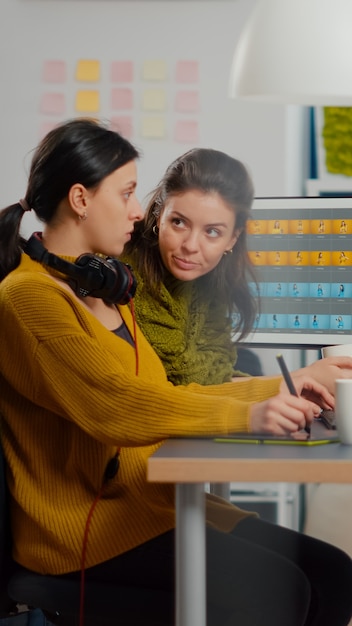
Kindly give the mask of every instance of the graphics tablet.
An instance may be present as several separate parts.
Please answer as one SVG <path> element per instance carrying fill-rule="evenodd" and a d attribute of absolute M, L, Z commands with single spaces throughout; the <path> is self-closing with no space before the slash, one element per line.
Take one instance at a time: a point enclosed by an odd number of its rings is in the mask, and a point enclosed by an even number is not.
<path fill-rule="evenodd" d="M 253 433 L 236 433 L 215 437 L 214 441 L 219 443 L 254 444 L 288 445 L 309 446 L 313 446 L 339 442 L 339 439 L 335 431 L 328 431 L 321 434 L 313 432 L 309 437 L 305 431 L 300 431 L 291 435 L 282 435 L 284 436 Z"/>

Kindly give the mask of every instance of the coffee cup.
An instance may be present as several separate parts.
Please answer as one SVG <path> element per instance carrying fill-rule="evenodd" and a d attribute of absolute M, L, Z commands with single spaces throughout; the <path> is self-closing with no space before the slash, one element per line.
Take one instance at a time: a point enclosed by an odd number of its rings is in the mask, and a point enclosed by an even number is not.
<path fill-rule="evenodd" d="M 340 344 L 338 345 L 326 346 L 321 349 L 321 353 L 323 358 L 334 356 L 347 356 L 352 357 L 352 344 Z"/>
<path fill-rule="evenodd" d="M 336 426 L 339 439 L 343 444 L 352 445 L 352 380 L 348 379 L 337 379 L 335 382 L 335 412 Z"/>

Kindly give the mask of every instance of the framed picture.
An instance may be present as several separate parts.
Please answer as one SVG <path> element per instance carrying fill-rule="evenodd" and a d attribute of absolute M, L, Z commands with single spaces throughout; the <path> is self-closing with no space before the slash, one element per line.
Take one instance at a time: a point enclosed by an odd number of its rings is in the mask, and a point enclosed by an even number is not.
<path fill-rule="evenodd" d="M 334 188 L 352 187 L 352 107 L 314 107 L 314 125 L 317 166 L 317 177 L 321 180 L 332 183 Z"/>

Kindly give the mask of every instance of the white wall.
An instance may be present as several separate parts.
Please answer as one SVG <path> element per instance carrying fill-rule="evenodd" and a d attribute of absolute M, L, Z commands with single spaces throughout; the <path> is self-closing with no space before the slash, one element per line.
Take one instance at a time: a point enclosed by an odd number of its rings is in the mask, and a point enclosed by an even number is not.
<path fill-rule="evenodd" d="M 171 69 L 178 60 L 197 60 L 200 68 L 199 90 L 201 105 L 199 114 L 200 146 L 220 149 L 245 162 L 252 174 L 258 196 L 300 195 L 303 191 L 303 182 L 305 178 L 304 137 L 303 133 L 304 109 L 277 105 L 236 102 L 227 98 L 228 80 L 234 48 L 243 25 L 256 0 L 126 0 L 0 0 L 0 135 L 1 207 L 14 202 L 24 195 L 30 154 L 40 138 L 38 131 L 43 116 L 39 109 L 40 97 L 44 89 L 42 74 L 43 61 L 53 59 L 65 60 L 72 77 L 78 59 L 98 59 L 104 68 L 113 60 L 133 60 L 139 69 L 147 59 L 163 59 Z M 137 129 L 132 141 L 145 154 L 139 165 L 139 196 L 141 201 L 158 181 L 170 161 L 194 145 L 174 143 L 171 134 L 160 140 L 143 139 Z M 274 353 L 268 352 L 264 356 L 266 373 L 276 373 Z M 24 221 L 23 235 L 28 235 L 38 226 L 32 213 Z M 64 119 L 76 116 L 73 96 Z M 106 88 L 103 75 L 99 89 L 107 100 Z M 134 114 L 137 120 L 142 106 L 137 99 Z M 101 118 L 110 117 L 103 105 Z"/>
<path fill-rule="evenodd" d="M 241 29 L 256 0 L 175 1 L 171 0 L 0 0 L 0 82 L 1 86 L 0 115 L 0 135 L 1 207 L 24 195 L 30 152 L 39 140 L 38 130 L 42 116 L 39 110 L 40 95 L 43 91 L 42 68 L 44 59 L 61 59 L 66 61 L 73 74 L 77 59 L 99 59 L 103 67 L 113 59 L 132 59 L 139 68 L 145 59 L 164 59 L 171 68 L 180 59 L 198 60 L 200 65 L 199 89 L 201 104 L 199 116 L 200 136 L 199 145 L 223 150 L 244 161 L 248 166 L 254 179 L 257 196 L 301 194 L 302 188 L 301 134 L 297 130 L 301 123 L 301 109 L 278 105 L 238 103 L 227 97 L 228 78 L 234 47 Z M 169 162 L 192 146 L 173 142 L 171 135 L 162 140 L 146 140 L 137 133 L 132 140 L 145 154 L 139 166 L 139 195 L 141 200 L 158 181 Z M 72 98 L 65 117 L 75 116 Z M 105 119 L 108 112 L 103 108 L 100 115 Z M 31 221 L 24 230 L 34 230 Z M 100 88 L 104 91 L 104 76 Z"/>

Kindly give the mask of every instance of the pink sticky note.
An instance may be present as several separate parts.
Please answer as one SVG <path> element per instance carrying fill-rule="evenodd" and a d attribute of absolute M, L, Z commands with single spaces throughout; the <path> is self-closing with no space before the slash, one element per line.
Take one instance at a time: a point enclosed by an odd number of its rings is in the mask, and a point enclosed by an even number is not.
<path fill-rule="evenodd" d="M 199 63 L 196 61 L 178 61 L 176 67 L 176 83 L 194 83 L 198 82 L 199 78 Z"/>
<path fill-rule="evenodd" d="M 59 124 L 59 122 L 43 122 L 40 124 L 39 131 L 39 140 L 40 140 L 45 136 Z"/>
<path fill-rule="evenodd" d="M 200 108 L 199 99 L 199 93 L 196 91 L 177 91 L 175 99 L 175 110 L 179 112 L 198 112 Z"/>
<path fill-rule="evenodd" d="M 40 112 L 44 114 L 55 115 L 61 114 L 65 113 L 66 107 L 65 102 L 65 98 L 64 94 L 58 93 L 43 93 L 40 104 Z"/>
<path fill-rule="evenodd" d="M 110 126 L 112 130 L 117 132 L 127 139 L 131 139 L 133 135 L 133 123 L 132 116 L 114 116 L 111 118 L 111 122 Z"/>
<path fill-rule="evenodd" d="M 133 93 L 131 89 L 118 88 L 114 88 L 111 92 L 111 106 L 113 110 L 126 109 L 124 110 L 133 109 Z"/>
<path fill-rule="evenodd" d="M 111 63 L 111 82 L 121 82 L 125 83 L 133 81 L 133 61 L 115 61 Z"/>
<path fill-rule="evenodd" d="M 198 122 L 191 120 L 184 121 L 180 120 L 175 123 L 175 131 L 174 135 L 175 137 L 175 141 L 183 143 L 199 143 L 199 135 Z"/>
<path fill-rule="evenodd" d="M 64 61 L 56 60 L 49 60 L 44 62 L 43 69 L 43 81 L 51 83 L 65 83 L 67 76 L 66 68 L 66 64 Z"/>

